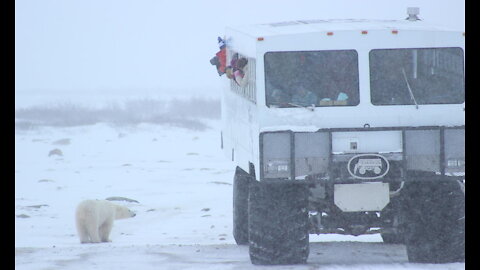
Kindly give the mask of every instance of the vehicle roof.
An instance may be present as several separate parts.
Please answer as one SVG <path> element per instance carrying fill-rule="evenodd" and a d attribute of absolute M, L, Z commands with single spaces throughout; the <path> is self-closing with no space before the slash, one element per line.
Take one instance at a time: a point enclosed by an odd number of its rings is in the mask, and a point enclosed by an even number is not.
<path fill-rule="evenodd" d="M 316 20 L 300 20 L 290 21 L 271 23 L 251 25 L 235 26 L 230 28 L 256 38 L 262 36 L 272 36 L 319 32 L 340 31 L 365 31 L 384 30 L 389 31 L 394 30 L 403 31 L 401 30 L 416 31 L 450 31 L 461 32 L 460 30 L 450 29 L 443 26 L 433 25 L 420 20 L 415 21 L 401 20 L 374 20 L 352 19 L 345 19 L 325 20 L 320 19 Z"/>

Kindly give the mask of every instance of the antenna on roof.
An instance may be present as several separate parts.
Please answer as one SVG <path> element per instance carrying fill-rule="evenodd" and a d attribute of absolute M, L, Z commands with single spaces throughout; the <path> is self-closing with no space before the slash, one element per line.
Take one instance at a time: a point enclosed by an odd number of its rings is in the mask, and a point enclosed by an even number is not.
<path fill-rule="evenodd" d="M 408 7 L 407 10 L 408 17 L 405 19 L 411 21 L 415 21 L 420 20 L 418 16 L 416 15 L 419 15 L 419 7 Z"/>

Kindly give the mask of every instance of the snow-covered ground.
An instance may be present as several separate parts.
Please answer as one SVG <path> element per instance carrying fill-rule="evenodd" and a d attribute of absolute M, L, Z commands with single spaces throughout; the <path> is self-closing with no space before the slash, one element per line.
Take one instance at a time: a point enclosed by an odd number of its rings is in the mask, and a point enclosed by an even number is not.
<path fill-rule="evenodd" d="M 465 263 L 432 265 L 408 263 L 404 246 L 383 244 L 378 234 L 358 237 L 337 235 L 311 235 L 311 249 L 308 265 L 293 266 L 261 267 L 250 265 L 247 246 L 236 246 L 232 235 L 232 183 L 234 164 L 224 157 L 220 147 L 220 124 L 218 103 L 208 98 L 191 98 L 166 99 L 152 97 L 137 99 L 128 97 L 107 110 L 83 107 L 69 102 L 54 104 L 35 99 L 37 103 L 28 101 L 27 96 L 17 95 L 25 106 L 16 106 L 15 155 L 15 269 L 279 269 L 465 269 Z M 112 243 L 80 244 L 75 228 L 74 213 L 76 205 L 83 199 L 104 199 L 110 197 L 124 197 L 135 201 L 115 201 L 134 210 L 137 214 L 134 218 L 116 221 L 111 235 Z M 48 154 L 54 149 L 59 149 L 62 155 Z M 143 114 L 149 110 L 156 112 L 149 118 Z M 81 103 L 80 97 L 73 98 Z"/>
<path fill-rule="evenodd" d="M 217 0 L 139 1 L 119 0 L 45 1 L 15 0 L 15 269 L 30 269 L 254 269 L 431 269 L 452 270 L 465 269 L 465 263 L 434 265 L 408 263 L 404 245 L 384 245 L 379 236 L 311 235 L 311 250 L 307 265 L 293 266 L 259 267 L 250 264 L 247 246 L 236 246 L 232 236 L 232 183 L 234 166 L 220 151 L 219 90 L 222 80 L 208 61 L 217 51 L 217 36 L 222 36 L 227 25 L 278 22 L 305 19 L 366 18 L 375 19 L 404 19 L 407 6 L 420 6 L 422 20 L 464 30 L 464 1 L 433 0 L 425 1 L 390 1 L 372 0 L 367 3 L 351 0 L 324 1 L 312 0 L 283 1 L 271 0 L 228 3 Z M 75 228 L 74 213 L 76 205 L 84 199 L 104 199 L 110 197 L 124 197 L 135 201 L 115 201 L 129 207 L 137 213 L 136 217 L 115 222 L 110 243 L 94 244 L 80 244 Z M 48 155 L 55 148 L 60 155 Z"/>

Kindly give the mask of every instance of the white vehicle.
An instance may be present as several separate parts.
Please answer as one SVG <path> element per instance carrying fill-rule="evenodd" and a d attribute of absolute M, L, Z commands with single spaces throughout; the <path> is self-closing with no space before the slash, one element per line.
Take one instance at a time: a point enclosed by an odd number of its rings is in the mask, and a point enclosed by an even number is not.
<path fill-rule="evenodd" d="M 465 150 L 465 64 L 465 33 L 433 26 L 417 19 L 418 9 L 412 8 L 406 20 L 306 20 L 226 28 L 227 65 L 235 55 L 248 60 L 241 83 L 226 78 L 222 96 L 222 147 L 228 158 L 235 162 L 233 210 L 234 236 L 238 244 L 248 244 L 251 261 L 255 264 L 283 264 L 306 263 L 309 253 L 309 233 L 338 233 L 356 235 L 380 232 L 386 243 L 405 243 L 410 262 L 438 263 L 464 261 L 464 192 Z"/>

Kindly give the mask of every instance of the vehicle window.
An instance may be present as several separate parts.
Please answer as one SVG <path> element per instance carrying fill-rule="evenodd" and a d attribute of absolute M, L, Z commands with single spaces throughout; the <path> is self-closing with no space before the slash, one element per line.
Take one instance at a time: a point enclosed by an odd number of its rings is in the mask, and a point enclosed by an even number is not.
<path fill-rule="evenodd" d="M 227 78 L 231 79 L 230 80 L 230 89 L 234 92 L 245 98 L 253 103 L 256 103 L 256 81 L 255 83 L 256 62 L 254 58 L 247 57 L 229 49 L 227 52 L 227 61 L 229 64 L 226 68 Z M 246 64 L 241 68 L 238 67 L 236 63 L 242 58 L 245 60 Z M 231 73 L 227 70 L 230 68 Z M 236 73 L 242 70 L 239 74 Z M 240 77 L 236 76 L 240 75 Z"/>
<path fill-rule="evenodd" d="M 265 65 L 266 105 L 270 107 L 280 107 L 339 106 L 351 106 L 358 105 L 359 101 L 358 54 L 353 50 L 333 50 L 331 51 L 308 51 L 286 52 L 270 52 L 266 53 L 264 59 Z"/>
<path fill-rule="evenodd" d="M 413 49 L 382 49 L 372 50 L 369 55 L 370 61 L 370 76 L 371 102 L 375 105 L 389 105 L 450 104 L 459 104 L 464 102 L 465 98 L 464 75 L 464 61 L 463 50 L 460 48 L 429 48 Z"/>

